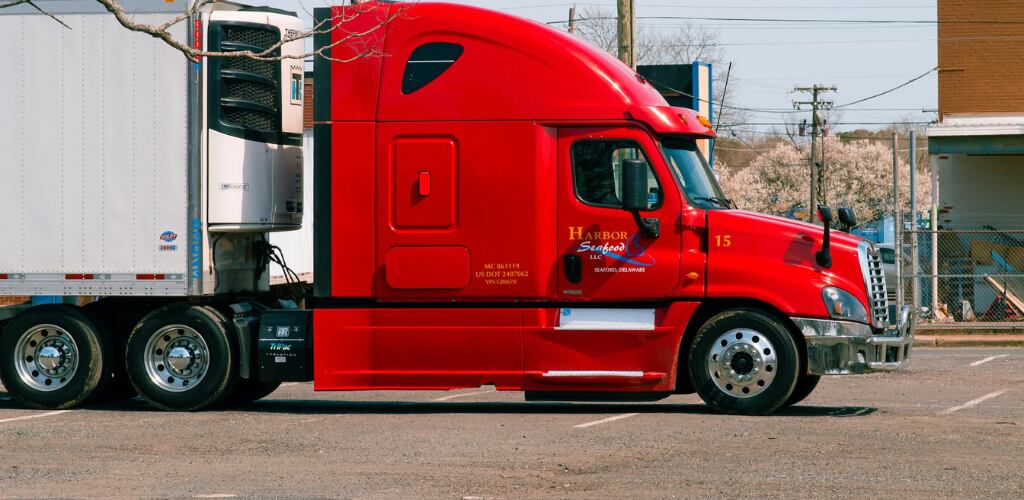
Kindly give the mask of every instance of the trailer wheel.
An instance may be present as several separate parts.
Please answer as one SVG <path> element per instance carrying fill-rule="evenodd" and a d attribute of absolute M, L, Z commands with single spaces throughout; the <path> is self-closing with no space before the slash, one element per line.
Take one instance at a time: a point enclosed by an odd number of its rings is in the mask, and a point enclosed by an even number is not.
<path fill-rule="evenodd" d="M 235 381 L 237 369 L 237 341 L 227 319 L 212 308 L 181 303 L 166 306 L 145 317 L 134 330 L 129 338 L 125 357 L 128 375 L 136 391 L 153 406 L 166 410 L 183 411 L 195 411 L 219 402 L 229 393 Z"/>
<path fill-rule="evenodd" d="M 802 374 L 799 378 L 793 392 L 787 400 L 783 407 L 792 406 L 802 401 L 812 393 L 818 384 L 821 377 L 818 375 L 814 375 Z"/>
<path fill-rule="evenodd" d="M 0 338 L 0 375 L 6 388 L 17 401 L 29 407 L 41 409 L 65 409 L 79 405 L 102 391 L 108 380 L 104 377 L 112 357 L 108 351 L 110 344 L 105 331 L 77 309 L 67 305 L 43 305 L 31 308 L 9 322 Z"/>
<path fill-rule="evenodd" d="M 763 414 L 772 412 L 783 406 L 791 396 L 797 383 L 800 364 L 796 343 L 786 327 L 773 317 L 755 309 L 733 309 L 714 316 L 701 327 L 694 340 L 689 355 L 689 372 L 696 391 L 709 406 L 720 412 L 738 414 Z"/>
<path fill-rule="evenodd" d="M 127 376 L 124 357 L 128 338 L 134 328 L 148 312 L 156 307 L 151 305 L 141 306 L 130 301 L 117 298 L 110 298 L 90 303 L 83 307 L 84 312 L 97 324 L 102 326 L 108 334 L 110 341 L 111 362 L 105 375 L 110 380 L 102 392 L 95 395 L 93 401 L 100 403 L 110 403 L 119 402 L 130 399 L 138 395 Z"/>

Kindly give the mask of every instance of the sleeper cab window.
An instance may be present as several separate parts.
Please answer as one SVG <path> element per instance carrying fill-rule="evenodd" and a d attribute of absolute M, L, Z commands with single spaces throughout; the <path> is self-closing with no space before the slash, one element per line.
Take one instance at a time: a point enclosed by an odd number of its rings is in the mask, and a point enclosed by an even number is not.
<path fill-rule="evenodd" d="M 463 53 L 464 49 L 461 45 L 443 42 L 432 42 L 420 46 L 413 50 L 406 64 L 402 82 L 402 94 L 410 94 L 417 91 L 432 82 L 448 70 Z"/>
<path fill-rule="evenodd" d="M 602 207 L 621 208 L 621 166 L 623 160 L 632 159 L 643 160 L 648 166 L 648 209 L 655 209 L 661 205 L 661 189 L 657 178 L 652 170 L 645 154 L 636 142 L 623 140 L 581 140 L 573 144 L 571 150 L 573 182 L 577 198 L 587 204 Z"/>

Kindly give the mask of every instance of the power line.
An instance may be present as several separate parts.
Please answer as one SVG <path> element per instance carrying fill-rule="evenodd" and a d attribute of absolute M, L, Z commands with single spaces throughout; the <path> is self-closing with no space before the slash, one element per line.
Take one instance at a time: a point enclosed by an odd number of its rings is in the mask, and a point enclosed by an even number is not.
<path fill-rule="evenodd" d="M 932 121 L 901 121 L 865 122 L 847 122 L 843 122 L 831 124 L 834 126 L 843 125 L 925 125 L 933 123 Z M 729 124 L 722 125 L 722 127 L 729 128 L 747 126 L 790 126 L 794 125 L 793 123 L 777 122 L 753 122 L 749 123 L 729 125 Z"/>
<path fill-rule="evenodd" d="M 802 18 L 754 18 L 732 17 L 688 16 L 637 16 L 638 20 L 674 20 L 697 21 L 744 22 L 767 23 L 784 23 L 803 24 L 808 23 L 831 24 L 898 24 L 921 25 L 1019 25 L 1024 24 L 1024 20 L 989 19 L 969 20 L 907 20 L 885 19 L 824 19 Z M 579 21 L 600 20 L 610 20 L 615 18 L 600 16 L 602 17 L 580 18 Z M 548 24 L 566 24 L 566 20 L 550 21 Z"/>
<path fill-rule="evenodd" d="M 934 9 L 935 5 L 884 6 L 866 5 L 859 6 L 855 5 L 849 6 L 808 6 L 800 5 L 763 7 L 759 5 L 741 6 L 701 5 L 657 4 L 645 4 L 644 8 L 678 8 L 711 9 L 747 10 L 759 8 L 769 8 L 773 10 L 859 10 L 863 9 L 878 10 L 887 9 L 885 10 Z M 566 7 L 575 5 L 593 7 L 614 7 L 605 3 L 595 3 L 573 2 L 571 3 L 520 5 L 512 7 L 506 7 L 498 10 L 518 10 L 538 8 Z"/>
<path fill-rule="evenodd" d="M 981 36 L 977 37 L 958 37 L 936 38 L 901 39 L 839 40 L 810 40 L 766 42 L 730 42 L 699 44 L 666 44 L 670 47 L 694 47 L 757 46 L 804 45 L 862 44 L 867 43 L 888 43 L 937 42 L 980 41 L 1019 41 L 1024 40 L 1023 36 L 994 36 L 988 37 Z"/>
<path fill-rule="evenodd" d="M 888 94 L 913 83 L 923 78 L 933 72 L 938 70 L 937 66 L 922 74 L 903 83 L 897 86 L 874 95 L 847 103 L 835 106 L 834 108 L 841 108 L 864 102 Z"/>

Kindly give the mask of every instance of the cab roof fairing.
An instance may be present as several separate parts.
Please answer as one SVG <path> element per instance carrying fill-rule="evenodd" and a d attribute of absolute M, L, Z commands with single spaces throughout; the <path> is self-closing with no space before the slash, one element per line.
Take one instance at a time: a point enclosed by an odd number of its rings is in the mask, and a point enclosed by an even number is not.
<path fill-rule="evenodd" d="M 541 120 L 552 121 L 633 119 L 642 122 L 659 133 L 713 136 L 709 128 L 703 126 L 692 111 L 671 107 L 652 85 L 633 70 L 599 48 L 568 34 L 539 23 L 499 12 L 463 5 L 431 2 L 413 3 L 371 2 L 370 7 L 384 10 L 403 9 L 387 23 L 377 121 Z M 401 83 L 407 59 L 414 49 L 430 41 L 462 44 L 465 50 L 459 59 L 435 81 L 409 94 L 401 93 Z"/>

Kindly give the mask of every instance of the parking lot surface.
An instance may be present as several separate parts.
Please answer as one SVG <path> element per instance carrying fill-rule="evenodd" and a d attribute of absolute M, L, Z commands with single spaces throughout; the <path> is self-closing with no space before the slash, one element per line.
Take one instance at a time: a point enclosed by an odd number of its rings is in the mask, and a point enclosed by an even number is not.
<path fill-rule="evenodd" d="M 845 495 L 876 497 L 1018 497 L 1024 489 L 1024 349 L 915 349 L 911 367 L 903 372 L 823 379 L 816 392 L 802 404 L 770 417 L 742 417 L 711 414 L 695 395 L 675 396 L 654 404 L 524 403 L 522 395 L 483 388 L 444 392 L 313 393 L 311 384 L 287 384 L 265 400 L 247 406 L 195 413 L 169 413 L 153 410 L 140 400 L 60 412 L 24 409 L 0 391 L 0 497 L 279 497 L 506 498 L 529 497 L 817 497 Z"/>

